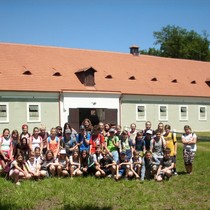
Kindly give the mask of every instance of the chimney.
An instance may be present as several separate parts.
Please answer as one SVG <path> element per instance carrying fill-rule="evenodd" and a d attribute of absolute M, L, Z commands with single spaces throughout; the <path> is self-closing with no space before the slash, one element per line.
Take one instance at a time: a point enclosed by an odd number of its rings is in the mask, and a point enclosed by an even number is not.
<path fill-rule="evenodd" d="M 130 54 L 137 56 L 140 54 L 139 51 L 139 46 L 134 45 L 130 47 Z"/>

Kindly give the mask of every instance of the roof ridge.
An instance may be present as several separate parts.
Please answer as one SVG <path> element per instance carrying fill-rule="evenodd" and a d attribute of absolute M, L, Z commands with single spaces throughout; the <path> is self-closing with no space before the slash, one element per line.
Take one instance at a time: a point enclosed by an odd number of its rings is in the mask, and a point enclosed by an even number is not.
<path fill-rule="evenodd" d="M 109 53 L 114 54 L 112 53 L 119 54 L 130 55 L 130 53 L 117 52 L 113 51 L 100 50 L 92 49 L 88 49 L 74 48 L 59 46 L 55 46 L 43 45 L 29 44 L 21 43 L 5 42 L 0 42 L 0 45 L 6 45 L 21 46 L 31 47 L 46 48 L 64 49 L 68 50 L 83 51 L 89 51 L 96 52 Z"/>

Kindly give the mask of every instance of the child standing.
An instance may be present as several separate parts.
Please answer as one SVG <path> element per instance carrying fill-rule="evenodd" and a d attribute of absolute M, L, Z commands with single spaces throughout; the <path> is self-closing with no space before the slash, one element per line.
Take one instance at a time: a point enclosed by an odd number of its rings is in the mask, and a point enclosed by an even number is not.
<path fill-rule="evenodd" d="M 3 134 L 1 138 L 0 136 L 0 158 L 1 164 L 3 169 L 5 169 L 6 165 L 9 164 L 10 161 L 13 160 L 13 148 L 12 139 L 10 137 L 10 130 L 6 128 L 6 129 L 3 130 Z"/>
<path fill-rule="evenodd" d="M 166 148 L 170 148 L 171 151 L 170 156 L 174 158 L 174 166 L 173 173 L 174 175 L 178 175 L 176 169 L 176 163 L 177 147 L 177 142 L 175 133 L 171 132 L 171 126 L 167 124 L 165 126 L 165 134 L 163 135 L 166 142 Z"/>
<path fill-rule="evenodd" d="M 140 155 L 140 156 L 144 156 L 142 155 L 144 154 L 146 149 L 145 147 L 145 143 L 143 133 L 143 131 L 139 132 L 137 132 L 135 140 L 133 145 L 133 149 L 141 154 Z"/>
<path fill-rule="evenodd" d="M 30 149 L 29 145 L 28 140 L 26 137 L 22 137 L 24 138 L 21 138 L 19 143 L 17 145 L 17 153 L 22 153 L 25 161 L 27 161 L 29 157 Z"/>
<path fill-rule="evenodd" d="M 35 151 L 33 150 L 37 147 L 40 147 L 41 151 L 43 147 L 43 142 L 42 138 L 39 134 L 39 129 L 38 127 L 34 127 L 32 136 L 30 138 L 29 144 L 31 151 Z"/>
<path fill-rule="evenodd" d="M 56 136 L 56 129 L 54 128 L 52 128 L 50 134 L 50 135 L 47 139 L 47 150 L 51 150 L 53 153 L 53 155 L 56 159 L 59 152 L 60 146 L 60 141 L 59 137 Z"/>
<path fill-rule="evenodd" d="M 193 134 L 191 127 L 189 125 L 185 125 L 184 128 L 185 133 L 182 136 L 182 142 L 184 147 L 183 150 L 183 155 L 185 167 L 188 174 L 191 174 L 192 172 L 193 163 L 195 155 L 197 148 L 196 144 L 197 142 L 197 136 L 194 132 Z"/>

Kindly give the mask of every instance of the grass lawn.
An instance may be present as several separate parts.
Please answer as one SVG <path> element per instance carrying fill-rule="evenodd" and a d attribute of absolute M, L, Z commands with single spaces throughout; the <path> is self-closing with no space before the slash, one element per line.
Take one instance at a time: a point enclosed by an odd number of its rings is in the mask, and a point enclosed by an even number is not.
<path fill-rule="evenodd" d="M 0 209 L 6 210 L 9 209 L 31 209 L 35 210 L 50 209 L 80 209 L 84 210 L 89 209 L 94 209 L 107 210 L 111 209 L 115 210 L 128 209 L 162 209 L 166 210 L 173 209 L 210 209 L 210 142 L 199 142 L 192 175 L 186 175 L 184 168 L 182 156 L 182 146 L 180 142 L 178 146 L 177 169 L 179 173 L 179 176 L 174 176 L 171 180 L 158 183 L 153 180 L 141 182 L 134 180 L 131 181 L 121 180 L 117 182 L 109 178 L 101 179 L 97 179 L 93 177 L 81 178 L 76 178 L 72 179 L 68 178 L 63 179 L 51 178 L 39 181 L 23 181 L 20 186 L 17 186 L 13 183 L 2 178 L 0 178 Z"/>

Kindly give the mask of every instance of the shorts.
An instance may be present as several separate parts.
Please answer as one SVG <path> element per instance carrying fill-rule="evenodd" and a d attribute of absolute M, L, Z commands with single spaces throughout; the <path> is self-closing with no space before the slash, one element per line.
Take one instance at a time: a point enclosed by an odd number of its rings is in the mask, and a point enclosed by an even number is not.
<path fill-rule="evenodd" d="M 107 175 L 111 174 L 113 172 L 109 169 L 111 168 L 106 168 L 102 169 L 105 173 Z"/>
<path fill-rule="evenodd" d="M 118 172 L 120 176 L 125 176 L 126 174 L 126 169 L 124 168 L 119 169 L 119 172 Z"/>
<path fill-rule="evenodd" d="M 141 165 L 139 164 L 135 164 L 133 168 L 135 172 L 136 171 L 138 170 L 138 167 L 141 168 Z"/>
<path fill-rule="evenodd" d="M 191 164 L 193 163 L 195 155 L 195 151 L 185 150 L 183 150 L 183 154 L 184 162 L 186 165 Z"/>
<path fill-rule="evenodd" d="M 5 153 L 4 154 L 8 159 L 9 157 L 9 151 L 1 151 Z M 0 160 L 4 160 L 5 161 L 4 157 L 2 157 L 4 156 L 0 154 Z"/>
<path fill-rule="evenodd" d="M 161 170 L 157 176 L 161 176 L 163 179 L 165 175 L 165 172 L 162 171 Z"/>
<path fill-rule="evenodd" d="M 176 156 L 172 156 L 174 160 L 174 164 L 176 164 Z"/>

